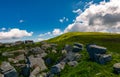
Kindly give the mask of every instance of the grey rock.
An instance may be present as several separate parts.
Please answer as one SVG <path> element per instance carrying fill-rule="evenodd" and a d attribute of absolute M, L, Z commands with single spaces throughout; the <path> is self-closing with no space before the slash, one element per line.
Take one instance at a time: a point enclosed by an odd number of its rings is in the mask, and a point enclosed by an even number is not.
<path fill-rule="evenodd" d="M 36 75 L 40 73 L 40 71 L 41 71 L 39 66 L 35 68 L 31 73 L 30 77 L 35 77 L 38 76 Z"/>
<path fill-rule="evenodd" d="M 74 43 L 74 46 L 76 46 L 82 49 L 83 49 L 83 44 L 79 43 Z"/>
<path fill-rule="evenodd" d="M 80 48 L 77 46 L 73 46 L 72 52 L 78 52 L 82 50 L 82 48 Z"/>
<path fill-rule="evenodd" d="M 35 58 L 31 56 L 30 58 L 29 56 L 29 59 L 31 63 L 31 67 L 38 65 L 40 67 L 41 71 L 46 70 L 44 69 L 48 69 L 47 68 L 43 59 L 41 58 Z"/>
<path fill-rule="evenodd" d="M 120 74 L 120 63 L 115 63 L 113 66 L 114 71 L 116 74 Z"/>
<path fill-rule="evenodd" d="M 101 64 L 104 64 L 112 60 L 112 56 L 109 54 L 96 54 L 95 57 L 95 61 Z"/>
<path fill-rule="evenodd" d="M 11 63 L 7 62 L 2 62 L 1 66 L 0 67 L 0 72 L 4 74 L 4 77 L 18 77 L 18 75 L 14 67 L 9 64 Z"/>
<path fill-rule="evenodd" d="M 61 72 L 61 70 L 63 70 L 65 66 L 65 64 L 66 63 L 63 62 L 59 63 L 53 66 L 52 67 L 50 72 L 52 73 L 50 74 L 57 74 Z"/>
<path fill-rule="evenodd" d="M 79 64 L 78 63 L 77 61 L 72 61 L 68 62 L 69 67 L 70 66 L 74 66 L 73 67 Z"/>
<path fill-rule="evenodd" d="M 99 46 L 95 45 L 93 45 L 89 44 L 91 45 L 87 45 L 87 52 L 88 52 L 91 59 L 91 60 L 95 61 L 95 54 L 105 54 L 107 49 L 104 47 Z"/>

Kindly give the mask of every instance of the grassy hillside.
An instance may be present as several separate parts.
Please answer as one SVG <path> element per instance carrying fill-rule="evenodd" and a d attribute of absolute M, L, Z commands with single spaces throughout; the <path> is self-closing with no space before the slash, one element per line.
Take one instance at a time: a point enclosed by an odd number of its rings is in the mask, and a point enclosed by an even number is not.
<path fill-rule="evenodd" d="M 80 52 L 82 55 L 81 61 L 79 62 L 78 66 L 74 67 L 66 66 L 64 70 L 61 73 L 61 77 L 120 77 L 120 75 L 117 75 L 113 73 L 113 69 L 112 67 L 114 63 L 120 62 L 120 34 L 116 34 L 102 33 L 84 32 L 86 33 L 82 32 L 69 32 L 71 33 L 67 33 L 57 37 L 51 39 L 46 42 L 50 42 L 59 44 L 59 49 L 60 49 L 66 44 L 73 44 L 74 42 L 78 42 L 84 44 L 84 48 L 86 44 L 92 43 L 106 47 L 109 50 L 106 52 L 112 54 L 112 61 L 107 63 L 108 64 L 102 65 L 98 64 L 89 60 L 89 58 L 88 54 L 85 49 L 81 52 Z"/>

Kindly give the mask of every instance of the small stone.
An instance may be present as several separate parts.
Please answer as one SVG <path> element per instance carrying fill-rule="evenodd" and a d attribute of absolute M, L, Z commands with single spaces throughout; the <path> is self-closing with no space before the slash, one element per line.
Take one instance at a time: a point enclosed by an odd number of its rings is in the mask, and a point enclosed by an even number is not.
<path fill-rule="evenodd" d="M 78 63 L 77 61 L 70 61 L 72 62 L 68 62 L 69 67 L 70 66 L 74 66 L 73 67 L 79 64 Z"/>
<path fill-rule="evenodd" d="M 120 74 L 120 63 L 117 63 L 113 65 L 114 72 L 117 74 Z"/>

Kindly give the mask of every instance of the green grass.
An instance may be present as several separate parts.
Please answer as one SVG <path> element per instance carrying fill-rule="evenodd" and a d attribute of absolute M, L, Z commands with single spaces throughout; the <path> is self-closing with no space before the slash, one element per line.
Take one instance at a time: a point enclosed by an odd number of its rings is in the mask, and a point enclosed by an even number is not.
<path fill-rule="evenodd" d="M 78 42 L 84 44 L 84 48 L 86 45 L 87 44 L 92 43 L 103 46 L 107 48 L 107 53 L 113 54 L 112 55 L 112 61 L 107 63 L 108 64 L 102 65 L 101 65 L 97 63 L 93 62 L 89 60 L 89 56 L 85 49 L 80 53 L 83 55 L 80 62 L 79 62 L 78 66 L 74 67 L 66 66 L 64 70 L 61 73 L 61 77 L 120 77 L 120 75 L 117 75 L 113 73 L 113 69 L 112 67 L 114 63 L 120 62 L 120 34 L 112 34 L 106 33 L 84 32 L 86 33 L 82 32 L 70 32 L 62 35 L 48 40 L 47 42 L 54 43 L 56 43 L 60 46 L 57 48 L 62 49 L 62 47 L 66 44 L 73 44 L 74 42 Z"/>

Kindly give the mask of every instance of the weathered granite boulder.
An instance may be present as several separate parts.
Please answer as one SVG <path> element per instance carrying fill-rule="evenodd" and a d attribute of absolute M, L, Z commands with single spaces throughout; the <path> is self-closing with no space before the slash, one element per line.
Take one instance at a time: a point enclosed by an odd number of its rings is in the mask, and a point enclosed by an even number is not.
<path fill-rule="evenodd" d="M 56 50 L 52 50 L 52 53 L 57 53 L 57 51 Z"/>
<path fill-rule="evenodd" d="M 42 58 L 38 58 L 30 57 L 29 58 L 31 65 L 31 67 L 38 65 L 40 67 L 41 71 L 46 70 L 44 69 L 48 69 L 47 68 L 43 59 Z"/>
<path fill-rule="evenodd" d="M 73 66 L 73 67 L 79 64 L 78 63 L 77 61 L 71 61 L 67 63 L 69 66 Z"/>
<path fill-rule="evenodd" d="M 66 54 L 64 59 L 62 61 L 66 63 L 70 61 L 76 61 L 81 58 L 81 55 L 78 53 L 76 53 L 70 52 Z"/>
<path fill-rule="evenodd" d="M 63 70 L 65 66 L 65 63 L 63 62 L 61 62 L 57 64 L 53 66 L 52 65 L 51 71 L 50 69 L 51 74 L 57 74 L 61 72 L 61 70 Z"/>
<path fill-rule="evenodd" d="M 113 65 L 114 73 L 119 74 L 120 74 L 120 63 L 116 63 Z"/>
<path fill-rule="evenodd" d="M 67 54 L 67 52 L 64 48 L 64 50 L 62 50 L 62 54 Z"/>
<path fill-rule="evenodd" d="M 0 71 L 3 75 L 4 73 L 4 77 L 18 77 L 18 75 L 14 67 L 9 64 L 11 63 L 7 62 L 2 62 L 2 64 L 0 66 Z"/>
<path fill-rule="evenodd" d="M 83 44 L 79 43 L 74 43 L 74 46 L 76 46 L 82 49 L 83 49 Z"/>
<path fill-rule="evenodd" d="M 89 44 L 91 45 L 87 45 L 87 52 L 88 52 L 91 59 L 91 60 L 95 61 L 95 54 L 105 54 L 107 49 L 104 47 L 99 46 L 95 45 L 93 45 Z"/>
<path fill-rule="evenodd" d="M 36 77 L 38 73 L 39 75 L 40 72 L 40 67 L 38 66 L 31 72 L 30 77 Z"/>
<path fill-rule="evenodd" d="M 104 64 L 112 60 L 112 56 L 109 54 L 105 55 L 107 54 L 95 54 L 95 61 L 101 64 Z"/>
<path fill-rule="evenodd" d="M 82 50 L 82 48 L 80 48 L 77 46 L 73 46 L 72 52 L 78 52 Z"/>

